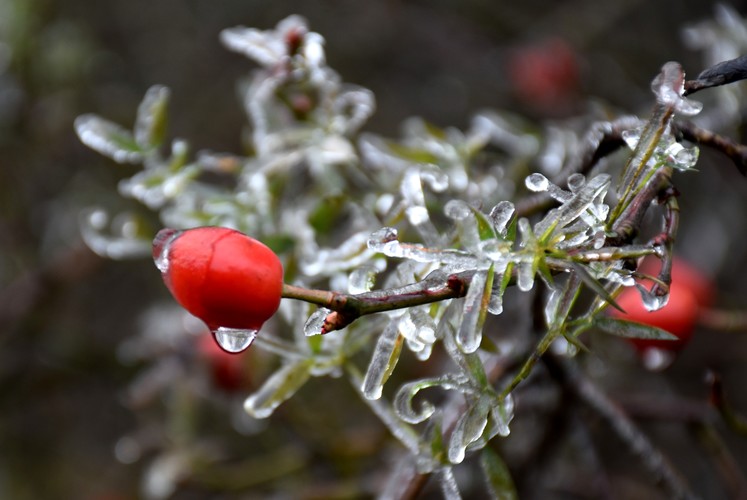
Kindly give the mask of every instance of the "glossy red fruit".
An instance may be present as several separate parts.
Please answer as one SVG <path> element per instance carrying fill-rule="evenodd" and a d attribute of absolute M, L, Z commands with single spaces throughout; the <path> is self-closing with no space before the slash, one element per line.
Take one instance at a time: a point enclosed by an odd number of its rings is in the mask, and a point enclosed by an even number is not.
<path fill-rule="evenodd" d="M 676 336 L 678 340 L 657 340 L 629 339 L 639 352 L 652 348 L 673 352 L 681 350 L 691 338 L 696 324 L 700 309 L 709 305 L 713 296 L 713 288 L 710 282 L 702 273 L 682 259 L 675 258 L 673 262 L 669 300 L 667 304 L 659 310 L 650 312 L 644 308 L 639 292 L 634 288 L 628 288 L 618 297 L 617 303 L 626 311 L 626 315 L 616 310 L 610 311 L 614 316 L 663 329 Z M 656 275 L 659 269 L 658 263 L 647 261 L 639 268 L 644 273 Z"/>
<path fill-rule="evenodd" d="M 200 227 L 183 231 L 164 229 L 159 232 L 153 242 L 153 256 L 165 282 L 174 297 L 187 311 L 204 321 L 212 331 L 220 327 L 236 329 L 257 330 L 279 309 L 283 283 L 283 267 L 276 254 L 262 243 L 235 230 L 218 227 Z"/>

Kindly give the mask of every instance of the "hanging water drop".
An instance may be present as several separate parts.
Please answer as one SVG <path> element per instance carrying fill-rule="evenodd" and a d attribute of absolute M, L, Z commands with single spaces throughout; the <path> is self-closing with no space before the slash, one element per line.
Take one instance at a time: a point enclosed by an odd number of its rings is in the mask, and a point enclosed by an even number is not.
<path fill-rule="evenodd" d="M 653 292 L 648 290 L 640 284 L 636 284 L 641 296 L 642 302 L 645 308 L 650 312 L 657 311 L 666 305 L 669 300 L 669 293 L 661 294 Z"/>
<path fill-rule="evenodd" d="M 212 331 L 213 336 L 217 344 L 225 351 L 229 353 L 239 353 L 247 349 L 255 339 L 257 334 L 257 330 L 240 329 L 220 327 Z"/>

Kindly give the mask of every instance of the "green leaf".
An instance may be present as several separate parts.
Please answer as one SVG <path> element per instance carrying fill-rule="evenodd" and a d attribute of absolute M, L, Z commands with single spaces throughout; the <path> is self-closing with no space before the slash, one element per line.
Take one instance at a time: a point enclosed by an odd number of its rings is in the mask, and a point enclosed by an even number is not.
<path fill-rule="evenodd" d="M 600 315 L 594 319 L 594 325 L 605 332 L 614 335 L 627 338 L 631 338 L 651 340 L 677 340 L 678 337 L 662 329 L 653 326 L 626 320 L 604 316 Z"/>
<path fill-rule="evenodd" d="M 306 382 L 310 377 L 310 371 L 314 359 L 303 359 L 285 364 L 270 377 L 257 392 L 250 396 L 244 403 L 244 408 L 253 418 L 268 418 L 280 404 L 294 395 Z"/>
<path fill-rule="evenodd" d="M 135 140 L 131 132 L 117 124 L 93 114 L 78 116 L 74 124 L 75 130 L 80 139 L 85 145 L 101 154 L 110 158 L 119 163 L 125 163 L 136 164 L 141 162 L 144 156 L 143 151 Z"/>
<path fill-rule="evenodd" d="M 480 455 L 480 464 L 487 481 L 487 487 L 492 498 L 499 500 L 518 500 L 518 493 L 508 468 L 502 458 L 490 448 L 484 448 Z"/>
<path fill-rule="evenodd" d="M 469 206 L 475 217 L 477 224 L 478 234 L 481 241 L 483 241 L 497 238 L 494 226 L 486 214 L 470 205 Z"/>
<path fill-rule="evenodd" d="M 602 284 L 589 273 L 583 265 L 575 262 L 570 262 L 570 265 L 584 284 L 593 291 L 606 302 L 621 312 L 626 313 L 616 302 L 610 293 L 606 290 Z"/>
<path fill-rule="evenodd" d="M 134 128 L 134 137 L 137 143 L 143 150 L 150 151 L 160 146 L 163 142 L 165 137 L 167 126 L 167 108 L 170 94 L 170 90 L 166 86 L 156 85 L 149 88 L 140 104 L 138 108 L 136 120 Z"/>

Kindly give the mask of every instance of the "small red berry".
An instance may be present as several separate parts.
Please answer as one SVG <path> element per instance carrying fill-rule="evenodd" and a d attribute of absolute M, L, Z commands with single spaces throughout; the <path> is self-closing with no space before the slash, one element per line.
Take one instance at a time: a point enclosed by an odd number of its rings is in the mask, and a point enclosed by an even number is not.
<path fill-rule="evenodd" d="M 703 274 L 682 259 L 675 258 L 673 262 L 669 299 L 666 305 L 659 310 L 649 312 L 644 306 L 638 290 L 629 287 L 618 297 L 617 302 L 626 314 L 612 309 L 611 314 L 620 318 L 660 328 L 676 336 L 678 340 L 629 339 L 633 346 L 641 353 L 653 348 L 672 353 L 679 351 L 685 346 L 692 336 L 696 324 L 700 309 L 710 304 L 713 294 L 712 284 Z M 639 268 L 642 272 L 655 275 L 658 270 L 655 263 L 647 261 Z"/>
<path fill-rule="evenodd" d="M 210 329 L 214 331 L 221 327 L 233 329 L 258 330 L 278 309 L 281 297 L 283 282 L 283 267 L 277 255 L 262 243 L 235 230 L 218 227 L 202 227 L 181 231 L 166 228 L 160 231 L 153 241 L 153 256 L 167 286 L 176 300 L 188 311 L 205 322 Z"/>

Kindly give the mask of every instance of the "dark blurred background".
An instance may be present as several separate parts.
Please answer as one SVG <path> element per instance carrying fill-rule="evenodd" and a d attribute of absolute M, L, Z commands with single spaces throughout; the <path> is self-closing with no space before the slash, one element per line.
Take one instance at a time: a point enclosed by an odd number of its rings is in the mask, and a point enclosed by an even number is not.
<path fill-rule="evenodd" d="M 108 261 L 95 256 L 80 243 L 78 211 L 94 204 L 114 210 L 137 208 L 116 194 L 116 182 L 133 174 L 132 167 L 117 165 L 82 146 L 71 126 L 77 115 L 92 112 L 128 126 L 147 87 L 159 83 L 172 88 L 170 136 L 186 138 L 195 149 L 241 152 L 245 118 L 235 90 L 237 80 L 254 67 L 248 60 L 221 47 L 218 34 L 223 28 L 240 25 L 269 29 L 290 13 L 302 14 L 326 40 L 327 59 L 346 81 L 372 89 L 379 107 L 366 129 L 394 138 L 403 119 L 416 114 L 441 126 L 467 127 L 471 114 L 482 108 L 507 108 L 536 120 L 557 120 L 584 113 L 592 95 L 611 109 L 645 114 L 652 104 L 649 82 L 664 62 L 677 59 L 692 75 L 703 68 L 701 55 L 685 47 L 679 29 L 713 16 L 714 4 L 706 1 L 579 0 L 551 2 L 536 0 L 345 1 L 167 0 L 0 0 L 0 497 L 9 499 L 62 498 L 106 499 L 139 497 L 146 460 L 130 460 L 114 449 L 121 438 L 141 426 L 144 416 L 124 404 L 126 387 L 143 367 L 121 363 L 117 346 L 140 330 L 139 318 L 153 303 L 169 300 L 151 261 Z M 707 153 L 700 172 L 681 175 L 684 252 L 705 266 L 718 280 L 722 304 L 746 306 L 744 217 L 747 181 L 718 156 Z M 743 388 L 745 341 L 740 337 L 719 334 L 697 342 L 668 377 L 687 394 L 700 396 L 705 365 L 722 367 L 736 404 L 747 409 Z M 536 60 L 549 45 L 553 56 L 573 67 L 556 70 L 559 90 L 521 89 L 522 59 Z M 715 229 L 717 237 L 731 245 L 729 255 L 723 255 L 723 243 L 710 255 L 697 242 L 707 231 L 709 217 L 732 218 Z M 314 397 L 302 397 L 313 409 Z M 197 492 L 180 498 L 201 498 Z"/>

